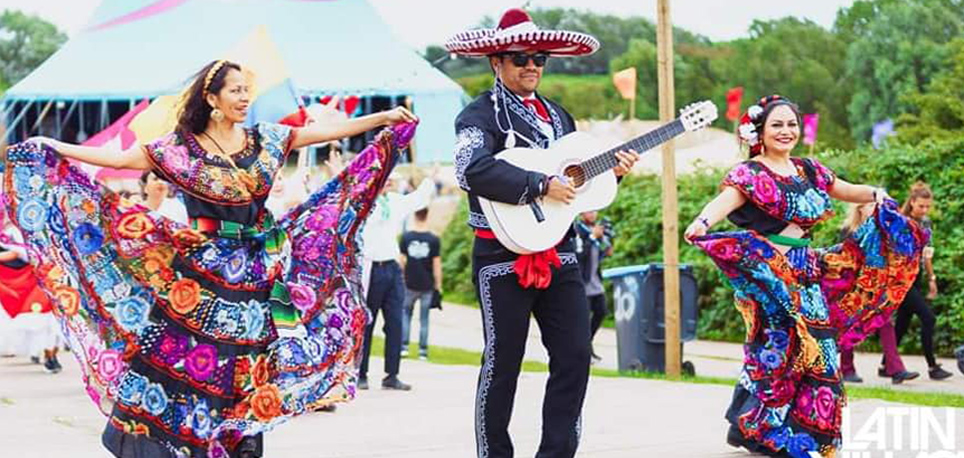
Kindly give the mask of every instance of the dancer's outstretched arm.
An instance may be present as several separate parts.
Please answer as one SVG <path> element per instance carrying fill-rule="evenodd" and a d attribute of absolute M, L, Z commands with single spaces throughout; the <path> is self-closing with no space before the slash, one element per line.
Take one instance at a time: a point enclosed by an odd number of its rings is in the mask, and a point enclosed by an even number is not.
<path fill-rule="evenodd" d="M 149 170 L 152 166 L 147 157 L 143 146 L 137 145 L 120 152 L 115 149 L 103 147 L 93 147 L 76 145 L 45 137 L 34 137 L 27 140 L 34 143 L 49 146 L 65 157 L 71 158 L 91 165 L 121 169 Z"/>
<path fill-rule="evenodd" d="M 310 124 L 304 128 L 300 128 L 291 145 L 292 149 L 353 136 L 383 126 L 404 122 L 412 122 L 417 121 L 417 117 L 404 107 L 399 106 L 393 109 L 356 118 L 335 122 L 318 122 Z"/>
<path fill-rule="evenodd" d="M 745 203 L 747 198 L 735 188 L 731 186 L 725 186 L 718 196 L 708 203 L 686 230 L 684 234 L 684 239 L 688 241 L 695 237 L 705 235 L 708 229 Z"/>
<path fill-rule="evenodd" d="M 880 203 L 889 197 L 883 189 L 867 185 L 852 184 L 841 179 L 837 178 L 834 182 L 833 186 L 828 189 L 828 193 L 832 198 L 847 202 L 860 204 L 865 203 Z"/>

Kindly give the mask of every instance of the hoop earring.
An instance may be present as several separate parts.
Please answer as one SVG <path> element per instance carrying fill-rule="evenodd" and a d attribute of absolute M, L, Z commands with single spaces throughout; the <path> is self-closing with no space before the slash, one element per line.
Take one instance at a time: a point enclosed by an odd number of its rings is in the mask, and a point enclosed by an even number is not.
<path fill-rule="evenodd" d="M 211 119 L 217 122 L 220 122 L 224 120 L 224 115 L 222 111 L 217 108 L 213 108 L 210 114 Z"/>

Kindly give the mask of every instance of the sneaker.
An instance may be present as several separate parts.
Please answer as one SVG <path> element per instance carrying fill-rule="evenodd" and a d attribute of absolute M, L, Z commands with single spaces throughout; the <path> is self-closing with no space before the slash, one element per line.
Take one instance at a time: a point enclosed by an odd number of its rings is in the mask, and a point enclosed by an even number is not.
<path fill-rule="evenodd" d="M 418 359 L 422 361 L 428 361 L 428 357 L 427 353 L 420 353 Z"/>
<path fill-rule="evenodd" d="M 904 370 L 895 374 L 891 376 L 892 380 L 892 384 L 900 384 L 905 381 L 916 379 L 920 374 L 917 372 L 913 372 Z"/>
<path fill-rule="evenodd" d="M 957 360 L 957 365 L 961 373 L 964 374 L 964 344 L 955 350 L 954 354 Z"/>
<path fill-rule="evenodd" d="M 861 383 L 864 381 L 863 380 L 858 374 L 854 373 L 849 373 L 851 374 L 845 374 L 843 377 L 843 381 L 853 383 Z"/>
<path fill-rule="evenodd" d="M 63 368 L 56 356 L 52 358 L 53 364 L 55 367 L 57 372 L 60 372 Z"/>
<path fill-rule="evenodd" d="M 409 355 L 409 351 L 408 349 L 403 347 L 400 354 L 401 358 L 407 358 Z"/>
<path fill-rule="evenodd" d="M 56 363 L 54 359 L 46 359 L 43 364 L 44 369 L 49 373 L 54 374 L 60 372 L 59 363 Z"/>
<path fill-rule="evenodd" d="M 315 412 L 335 413 L 337 409 L 337 404 L 331 403 L 314 409 Z"/>
<path fill-rule="evenodd" d="M 936 381 L 943 380 L 949 378 L 953 374 L 943 369 L 940 364 L 939 364 L 932 367 L 928 369 L 929 378 Z"/>
<path fill-rule="evenodd" d="M 412 388 L 412 386 L 401 381 L 395 376 L 391 376 L 384 379 L 381 384 L 382 389 L 393 390 L 406 391 L 410 391 Z"/>
<path fill-rule="evenodd" d="M 30 360 L 33 364 L 41 364 L 41 360 L 39 356 L 32 356 L 31 355 Z"/>
<path fill-rule="evenodd" d="M 360 377 L 358 380 L 356 385 L 359 390 L 368 390 L 369 388 L 367 377 Z"/>
<path fill-rule="evenodd" d="M 877 372 L 878 376 L 883 378 L 887 378 L 891 377 L 887 372 L 884 366 L 879 366 Z"/>

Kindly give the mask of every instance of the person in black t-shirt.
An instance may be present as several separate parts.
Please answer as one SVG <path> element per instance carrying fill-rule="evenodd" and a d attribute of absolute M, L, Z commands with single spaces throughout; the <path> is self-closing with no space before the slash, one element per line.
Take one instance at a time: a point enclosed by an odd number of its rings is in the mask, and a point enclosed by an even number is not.
<path fill-rule="evenodd" d="M 427 229 L 428 208 L 424 208 L 415 212 L 415 223 L 412 230 L 404 233 L 400 241 L 400 250 L 402 254 L 406 291 L 403 310 L 402 339 L 402 356 L 407 357 L 411 325 L 411 320 L 416 299 L 420 302 L 419 359 L 427 359 L 428 345 L 429 313 L 434 290 L 441 291 L 442 278 L 440 252 L 440 239 Z"/>

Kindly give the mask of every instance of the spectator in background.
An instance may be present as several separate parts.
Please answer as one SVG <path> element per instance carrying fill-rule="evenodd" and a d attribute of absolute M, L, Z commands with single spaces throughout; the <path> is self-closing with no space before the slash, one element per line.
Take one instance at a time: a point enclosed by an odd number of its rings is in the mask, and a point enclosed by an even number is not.
<path fill-rule="evenodd" d="M 944 369 L 937 362 L 934 354 L 933 335 L 936 322 L 936 318 L 927 301 L 934 299 L 938 293 L 937 284 L 932 261 L 934 252 L 932 233 L 931 242 L 924 248 L 921 260 L 921 270 L 914 285 L 908 292 L 896 313 L 897 317 L 895 327 L 898 346 L 908 329 L 912 315 L 917 315 L 921 321 L 921 343 L 925 358 L 929 367 L 928 374 L 931 380 L 943 380 L 953 375 Z M 931 230 L 931 221 L 927 216 L 933 204 L 933 194 L 927 183 L 917 182 L 912 185 L 907 199 L 901 208 L 903 214 L 919 222 L 922 227 Z M 928 284 L 928 292 L 926 298 L 922 292 L 923 284 Z"/>
<path fill-rule="evenodd" d="M 876 331 L 885 357 L 885 366 L 878 370 L 880 376 L 891 377 L 893 384 L 899 384 L 904 381 L 916 379 L 921 374 L 907 371 L 898 352 L 895 331 L 893 321 L 889 320 Z M 850 236 L 873 214 L 875 204 L 869 203 L 863 204 L 849 204 L 848 212 L 841 228 L 840 238 L 841 242 Z M 841 350 L 841 363 L 840 367 L 844 382 L 857 383 L 862 383 L 863 379 L 857 374 L 854 362 L 854 352 L 853 348 Z"/>
<path fill-rule="evenodd" d="M 605 235 L 605 226 L 597 220 L 598 214 L 595 210 L 582 213 L 581 218 L 575 225 L 576 232 L 575 247 L 590 309 L 590 324 L 591 340 L 595 336 L 608 312 L 601 275 L 601 263 L 604 258 L 612 255 L 612 241 Z M 591 344 L 590 349 L 593 360 L 598 361 L 603 359 L 596 354 Z"/>
<path fill-rule="evenodd" d="M 400 366 L 403 315 L 402 308 L 406 291 L 398 261 L 401 255 L 398 240 L 405 219 L 416 210 L 426 207 L 434 192 L 434 185 L 431 179 L 424 179 L 417 189 L 409 194 L 403 195 L 397 192 L 400 178 L 397 174 L 392 174 L 370 213 L 362 233 L 363 251 L 368 279 L 365 286 L 367 306 L 373 317 L 366 330 L 362 360 L 359 372 L 358 389 L 368 389 L 368 371 L 373 333 L 380 310 L 384 320 L 383 330 L 385 334 L 384 357 L 385 376 L 381 384 L 383 389 L 401 390 L 406 391 L 411 389 L 410 385 L 402 382 L 398 377 Z"/>
<path fill-rule="evenodd" d="M 51 304 L 45 293 L 39 288 L 38 279 L 30 267 L 19 230 L 5 216 L 5 210 L 0 207 L 0 225 L 3 225 L 0 240 L 0 308 L 0 354 L 7 356 L 28 356 L 36 365 L 42 363 L 45 370 L 50 373 L 60 372 L 62 368 L 57 357 L 60 335 L 56 320 L 52 313 Z"/>
<path fill-rule="evenodd" d="M 412 315 L 415 301 L 420 303 L 419 359 L 425 360 L 428 356 L 428 338 L 430 309 L 434 291 L 442 291 L 442 273 L 440 253 L 440 239 L 429 231 L 427 224 L 428 208 L 424 208 L 415 212 L 415 222 L 411 230 L 403 233 L 399 246 L 402 253 L 402 261 L 405 279 L 405 300 L 403 310 L 401 357 L 407 357 L 410 337 Z"/>
<path fill-rule="evenodd" d="M 142 204 L 150 209 L 171 220 L 186 225 L 188 224 L 188 217 L 186 208 L 182 202 L 178 199 L 170 197 L 170 187 L 166 181 L 160 179 L 157 175 L 150 171 L 142 173 L 140 181 L 144 198 Z"/>

